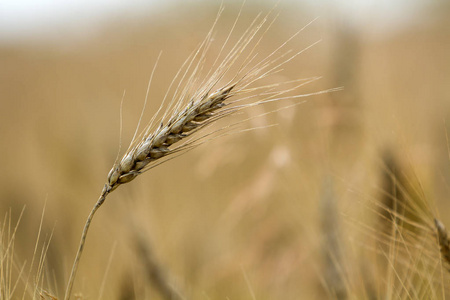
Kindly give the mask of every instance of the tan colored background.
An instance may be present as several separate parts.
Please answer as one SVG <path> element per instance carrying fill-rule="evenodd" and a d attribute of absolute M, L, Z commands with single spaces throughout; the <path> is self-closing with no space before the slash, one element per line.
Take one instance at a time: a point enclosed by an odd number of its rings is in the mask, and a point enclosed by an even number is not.
<path fill-rule="evenodd" d="M 360 221 L 370 225 L 375 214 L 365 202 L 378 198 L 384 151 L 390 150 L 408 170 L 408 176 L 419 178 L 427 200 L 443 220 L 450 222 L 449 208 L 450 162 L 447 141 L 450 118 L 450 40 L 449 7 L 435 2 L 407 26 L 377 32 L 376 23 L 350 27 L 345 17 L 324 6 L 321 17 L 292 42 L 292 49 L 302 49 L 318 39 L 324 40 L 292 62 L 274 81 L 321 75 L 324 79 L 305 88 L 305 93 L 344 85 L 344 91 L 309 98 L 308 103 L 248 122 L 246 128 L 277 123 L 277 127 L 224 137 L 157 168 L 112 193 L 94 220 L 75 287 L 87 299 L 96 299 L 111 255 L 113 259 L 107 274 L 104 299 L 132 299 L 125 296 L 131 288 L 140 297 L 152 298 L 153 287 L 146 285 L 132 238 L 136 225 L 149 240 L 155 255 L 166 269 L 173 283 L 192 299 L 252 299 L 252 293 L 259 299 L 317 299 L 325 295 L 322 249 L 323 221 L 332 217 L 323 207 L 322 200 L 329 178 L 333 182 L 336 217 L 348 267 L 359 266 L 357 234 L 367 235 L 368 231 L 358 225 Z M 0 153 L 2 170 L 0 177 L 0 207 L 3 219 L 10 210 L 14 224 L 24 206 L 25 212 L 18 228 L 15 246 L 18 264 L 31 260 L 41 215 L 45 205 L 41 241 L 53 233 L 48 252 L 44 288 L 61 297 L 85 219 L 101 190 L 118 150 L 120 100 L 125 89 L 123 140 L 126 145 L 132 137 L 143 103 L 147 82 L 158 54 L 163 53 L 155 76 L 145 119 L 150 119 L 172 78 L 184 60 L 203 38 L 214 20 L 218 6 L 198 3 L 171 6 L 140 18 L 113 18 L 86 37 L 35 40 L 28 42 L 0 44 Z M 260 48 L 268 53 L 316 16 L 317 12 L 286 2 L 276 23 Z M 218 41 L 226 35 L 239 10 L 239 6 L 225 3 L 226 10 L 218 25 Z M 248 0 L 238 32 L 260 11 L 268 11 L 272 5 L 258 7 Z M 252 115 L 292 104 L 290 100 L 248 111 Z"/>

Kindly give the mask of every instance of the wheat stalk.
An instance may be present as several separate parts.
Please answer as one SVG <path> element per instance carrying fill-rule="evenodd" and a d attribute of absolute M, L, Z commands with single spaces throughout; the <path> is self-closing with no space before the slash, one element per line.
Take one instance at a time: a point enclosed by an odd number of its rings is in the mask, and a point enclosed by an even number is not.
<path fill-rule="evenodd" d="M 202 76 L 208 51 L 213 41 L 212 34 L 222 11 L 222 6 L 211 29 L 203 41 L 185 62 L 171 84 L 158 111 L 140 134 L 134 136 L 129 147 L 121 159 L 116 161 L 109 173 L 106 182 L 99 198 L 90 213 L 85 224 L 76 256 L 66 290 L 64 300 L 69 300 L 80 259 L 91 222 L 97 210 L 104 202 L 107 196 L 118 187 L 131 181 L 144 172 L 229 131 L 237 122 L 233 123 L 223 128 L 198 136 L 194 135 L 220 119 L 253 106 L 285 99 L 300 98 L 333 91 L 339 89 L 330 89 L 308 94 L 286 95 L 320 78 L 316 77 L 266 85 L 262 84 L 254 85 L 265 78 L 281 71 L 283 66 L 320 41 L 316 42 L 297 52 L 285 49 L 287 44 L 314 21 L 309 23 L 276 49 L 272 53 L 255 63 L 257 56 L 255 51 L 265 33 L 276 18 L 268 22 L 272 11 L 264 16 L 258 15 L 244 33 L 221 60 L 218 59 L 223 53 L 239 18 L 239 14 L 215 61 L 207 74 Z M 228 82 L 222 83 L 232 67 L 238 67 L 237 71 Z M 174 90 L 171 101 L 166 105 L 170 90 Z M 166 109 L 160 117 L 161 111 L 165 105 Z M 158 116 L 160 121 L 155 125 L 155 121 Z M 288 88 L 283 86 L 292 85 Z"/>

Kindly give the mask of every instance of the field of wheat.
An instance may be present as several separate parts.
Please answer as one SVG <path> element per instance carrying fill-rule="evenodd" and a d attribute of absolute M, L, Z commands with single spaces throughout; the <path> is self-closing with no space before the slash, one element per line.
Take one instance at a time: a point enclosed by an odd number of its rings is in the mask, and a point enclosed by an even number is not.
<path fill-rule="evenodd" d="M 281 3 L 193 1 L 142 13 L 137 17 L 112 17 L 88 34 L 33 39 L 16 43 L 0 43 L 0 153 L 2 169 L 0 176 L 0 299 L 345 299 L 443 299 L 450 294 L 450 245 L 447 233 L 450 224 L 450 7 L 443 1 L 427 6 L 413 23 L 383 31 L 379 19 L 357 27 L 329 6 L 316 10 L 307 5 L 286 1 Z M 100 194 L 101 205 L 94 213 L 78 264 L 73 268 L 83 229 Z"/>

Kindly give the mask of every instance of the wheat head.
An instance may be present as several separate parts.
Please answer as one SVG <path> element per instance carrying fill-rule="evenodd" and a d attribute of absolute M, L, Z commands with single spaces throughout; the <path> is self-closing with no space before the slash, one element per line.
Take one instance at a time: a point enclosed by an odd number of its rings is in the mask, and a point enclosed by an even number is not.
<path fill-rule="evenodd" d="M 313 20 L 262 59 L 258 59 L 257 49 L 264 35 L 275 21 L 276 17 L 271 17 L 273 10 L 266 15 L 258 15 L 234 45 L 227 47 L 238 20 L 240 12 L 212 65 L 206 68 L 207 55 L 214 41 L 213 36 L 214 29 L 222 11 L 223 6 L 219 11 L 213 26 L 199 46 L 188 58 L 178 72 L 170 85 L 159 110 L 141 132 L 137 134 L 140 122 L 130 145 L 124 155 L 116 160 L 107 177 L 106 183 L 97 202 L 89 215 L 84 228 L 78 250 L 66 290 L 65 299 L 69 299 L 88 230 L 93 217 L 98 208 L 104 203 L 107 195 L 118 187 L 131 181 L 144 172 L 202 144 L 214 138 L 228 133 L 231 128 L 240 122 L 235 122 L 208 133 L 204 130 L 218 120 L 256 105 L 288 99 L 301 98 L 312 95 L 330 92 L 340 89 L 330 89 L 308 94 L 300 94 L 296 91 L 301 87 L 318 79 L 317 77 L 265 84 L 262 80 L 282 71 L 283 66 L 305 51 L 317 44 L 318 41 L 296 52 L 286 48 L 290 41 L 302 32 Z M 232 78 L 225 81 L 226 76 Z M 199 130 L 204 134 L 198 135 Z"/>

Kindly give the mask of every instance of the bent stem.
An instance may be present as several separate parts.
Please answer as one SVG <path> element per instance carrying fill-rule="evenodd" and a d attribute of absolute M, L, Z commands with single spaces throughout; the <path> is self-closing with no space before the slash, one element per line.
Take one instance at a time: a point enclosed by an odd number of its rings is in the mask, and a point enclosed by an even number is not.
<path fill-rule="evenodd" d="M 75 279 L 78 266 L 84 247 L 87 235 L 90 225 L 95 213 L 98 209 L 104 202 L 109 192 L 105 186 L 99 198 L 90 213 L 87 219 L 82 233 L 78 251 L 75 258 L 72 269 L 67 286 L 64 298 L 64 300 L 69 300 L 70 298 L 73 285 Z"/>

